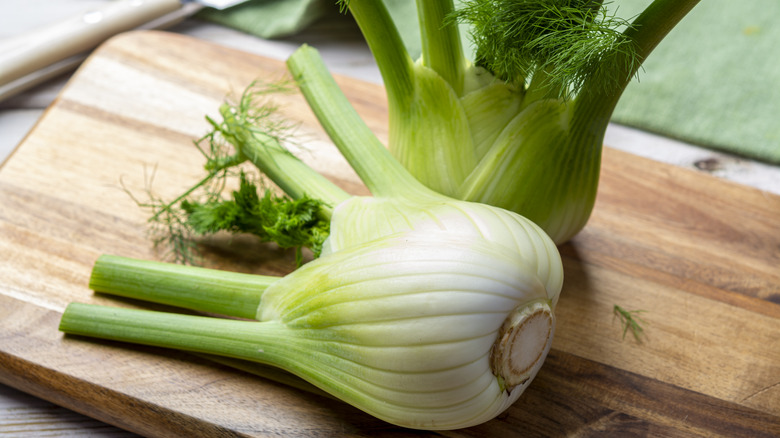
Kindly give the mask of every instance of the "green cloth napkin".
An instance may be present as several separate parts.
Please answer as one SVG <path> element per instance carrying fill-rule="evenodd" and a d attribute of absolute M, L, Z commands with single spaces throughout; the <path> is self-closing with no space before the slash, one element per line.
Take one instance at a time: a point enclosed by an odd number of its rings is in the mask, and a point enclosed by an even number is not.
<path fill-rule="evenodd" d="M 629 85 L 615 111 L 612 121 L 703 146 L 773 163 L 780 163 L 780 26 L 775 22 L 780 15 L 780 0 L 702 0 L 662 42 L 646 61 L 638 80 Z M 293 34 L 305 28 L 334 6 L 335 0 L 253 0 L 222 12 L 210 11 L 203 17 L 265 38 L 276 38 Z M 420 44 L 414 0 L 384 0 L 396 22 L 406 45 L 414 57 L 420 54 Z M 640 12 L 652 0 L 615 0 L 610 7 L 618 7 L 620 17 L 631 17 Z"/>
<path fill-rule="evenodd" d="M 335 1 L 315 0 L 251 0 L 223 10 L 204 8 L 195 17 L 210 21 L 267 39 L 280 38 L 296 34 L 324 15 L 328 10 L 336 8 Z"/>

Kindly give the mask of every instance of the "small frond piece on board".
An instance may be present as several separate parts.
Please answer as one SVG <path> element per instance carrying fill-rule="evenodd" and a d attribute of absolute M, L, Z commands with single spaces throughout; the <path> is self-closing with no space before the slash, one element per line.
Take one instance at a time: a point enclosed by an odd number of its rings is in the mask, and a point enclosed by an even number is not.
<path fill-rule="evenodd" d="M 623 340 L 630 329 L 630 331 L 638 343 L 642 342 L 642 336 L 644 332 L 643 324 L 646 322 L 638 315 L 647 311 L 643 310 L 626 310 L 618 305 L 614 305 L 613 310 L 613 315 L 620 320 L 623 331 Z"/>

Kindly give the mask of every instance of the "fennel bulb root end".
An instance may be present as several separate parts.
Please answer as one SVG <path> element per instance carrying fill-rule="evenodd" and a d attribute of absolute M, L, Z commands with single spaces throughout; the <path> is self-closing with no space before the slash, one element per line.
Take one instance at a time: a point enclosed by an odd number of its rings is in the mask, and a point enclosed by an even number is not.
<path fill-rule="evenodd" d="M 530 304 L 522 306 L 510 314 L 500 329 L 499 333 L 490 355 L 492 372 L 498 377 L 502 379 L 507 390 L 511 392 L 516 387 L 529 383 L 542 365 L 551 347 L 554 331 L 555 320 L 553 311 L 546 302 L 535 302 Z"/>

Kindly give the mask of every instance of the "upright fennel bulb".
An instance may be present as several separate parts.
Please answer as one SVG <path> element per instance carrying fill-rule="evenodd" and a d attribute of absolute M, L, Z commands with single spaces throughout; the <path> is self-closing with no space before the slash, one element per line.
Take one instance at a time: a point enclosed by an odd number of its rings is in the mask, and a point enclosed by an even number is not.
<path fill-rule="evenodd" d="M 492 206 L 450 198 L 423 186 L 406 171 L 375 138 L 346 101 L 313 48 L 303 46 L 287 62 L 311 105 L 339 108 L 320 120 L 325 128 L 338 139 L 337 146 L 370 190 L 373 196 L 352 197 L 287 152 L 278 139 L 258 126 L 247 105 L 221 107 L 222 123 L 213 122 L 216 131 L 236 148 L 231 156 L 212 157 L 205 167 L 212 173 L 249 160 L 295 200 L 311 196 L 323 201 L 318 215 L 330 221 L 330 231 L 319 257 L 283 277 L 268 277 L 212 271 L 201 268 L 104 256 L 96 262 L 89 285 L 97 291 L 209 312 L 257 320 L 247 321 L 70 304 L 59 326 L 63 332 L 193 351 L 252 361 L 285 369 L 328 393 L 390 423 L 416 429 L 455 429 L 484 423 L 507 409 L 526 389 L 543 364 L 554 336 L 556 306 L 563 282 L 562 263 L 555 244 L 540 227 L 520 215 Z M 217 210 L 200 211 L 195 203 L 187 203 L 189 213 L 207 215 Z"/>
<path fill-rule="evenodd" d="M 565 242 L 585 226 L 594 205 L 599 175 L 603 137 L 613 110 L 624 89 L 657 44 L 696 5 L 699 0 L 655 0 L 633 20 L 620 19 L 605 9 L 610 3 L 599 0 L 466 0 L 455 3 L 451 0 L 417 0 L 422 56 L 416 62 L 410 57 L 383 2 L 370 0 L 344 1 L 360 27 L 380 69 L 387 92 L 389 109 L 389 145 L 391 152 L 423 184 L 450 197 L 498 206 L 518 213 L 538 223 L 557 243 Z M 474 59 L 466 58 L 457 22 L 467 24 L 474 44 Z"/>

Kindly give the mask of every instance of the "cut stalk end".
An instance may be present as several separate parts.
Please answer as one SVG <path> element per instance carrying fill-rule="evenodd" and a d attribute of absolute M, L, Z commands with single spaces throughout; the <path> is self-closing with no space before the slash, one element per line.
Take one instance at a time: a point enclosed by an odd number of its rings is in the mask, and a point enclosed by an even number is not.
<path fill-rule="evenodd" d="M 517 309 L 507 318 L 499 331 L 499 335 L 491 350 L 491 365 L 493 373 L 504 381 L 507 390 L 526 383 L 535 376 L 545 359 L 550 349 L 553 337 L 555 321 L 553 312 L 547 302 L 536 302 Z"/>

